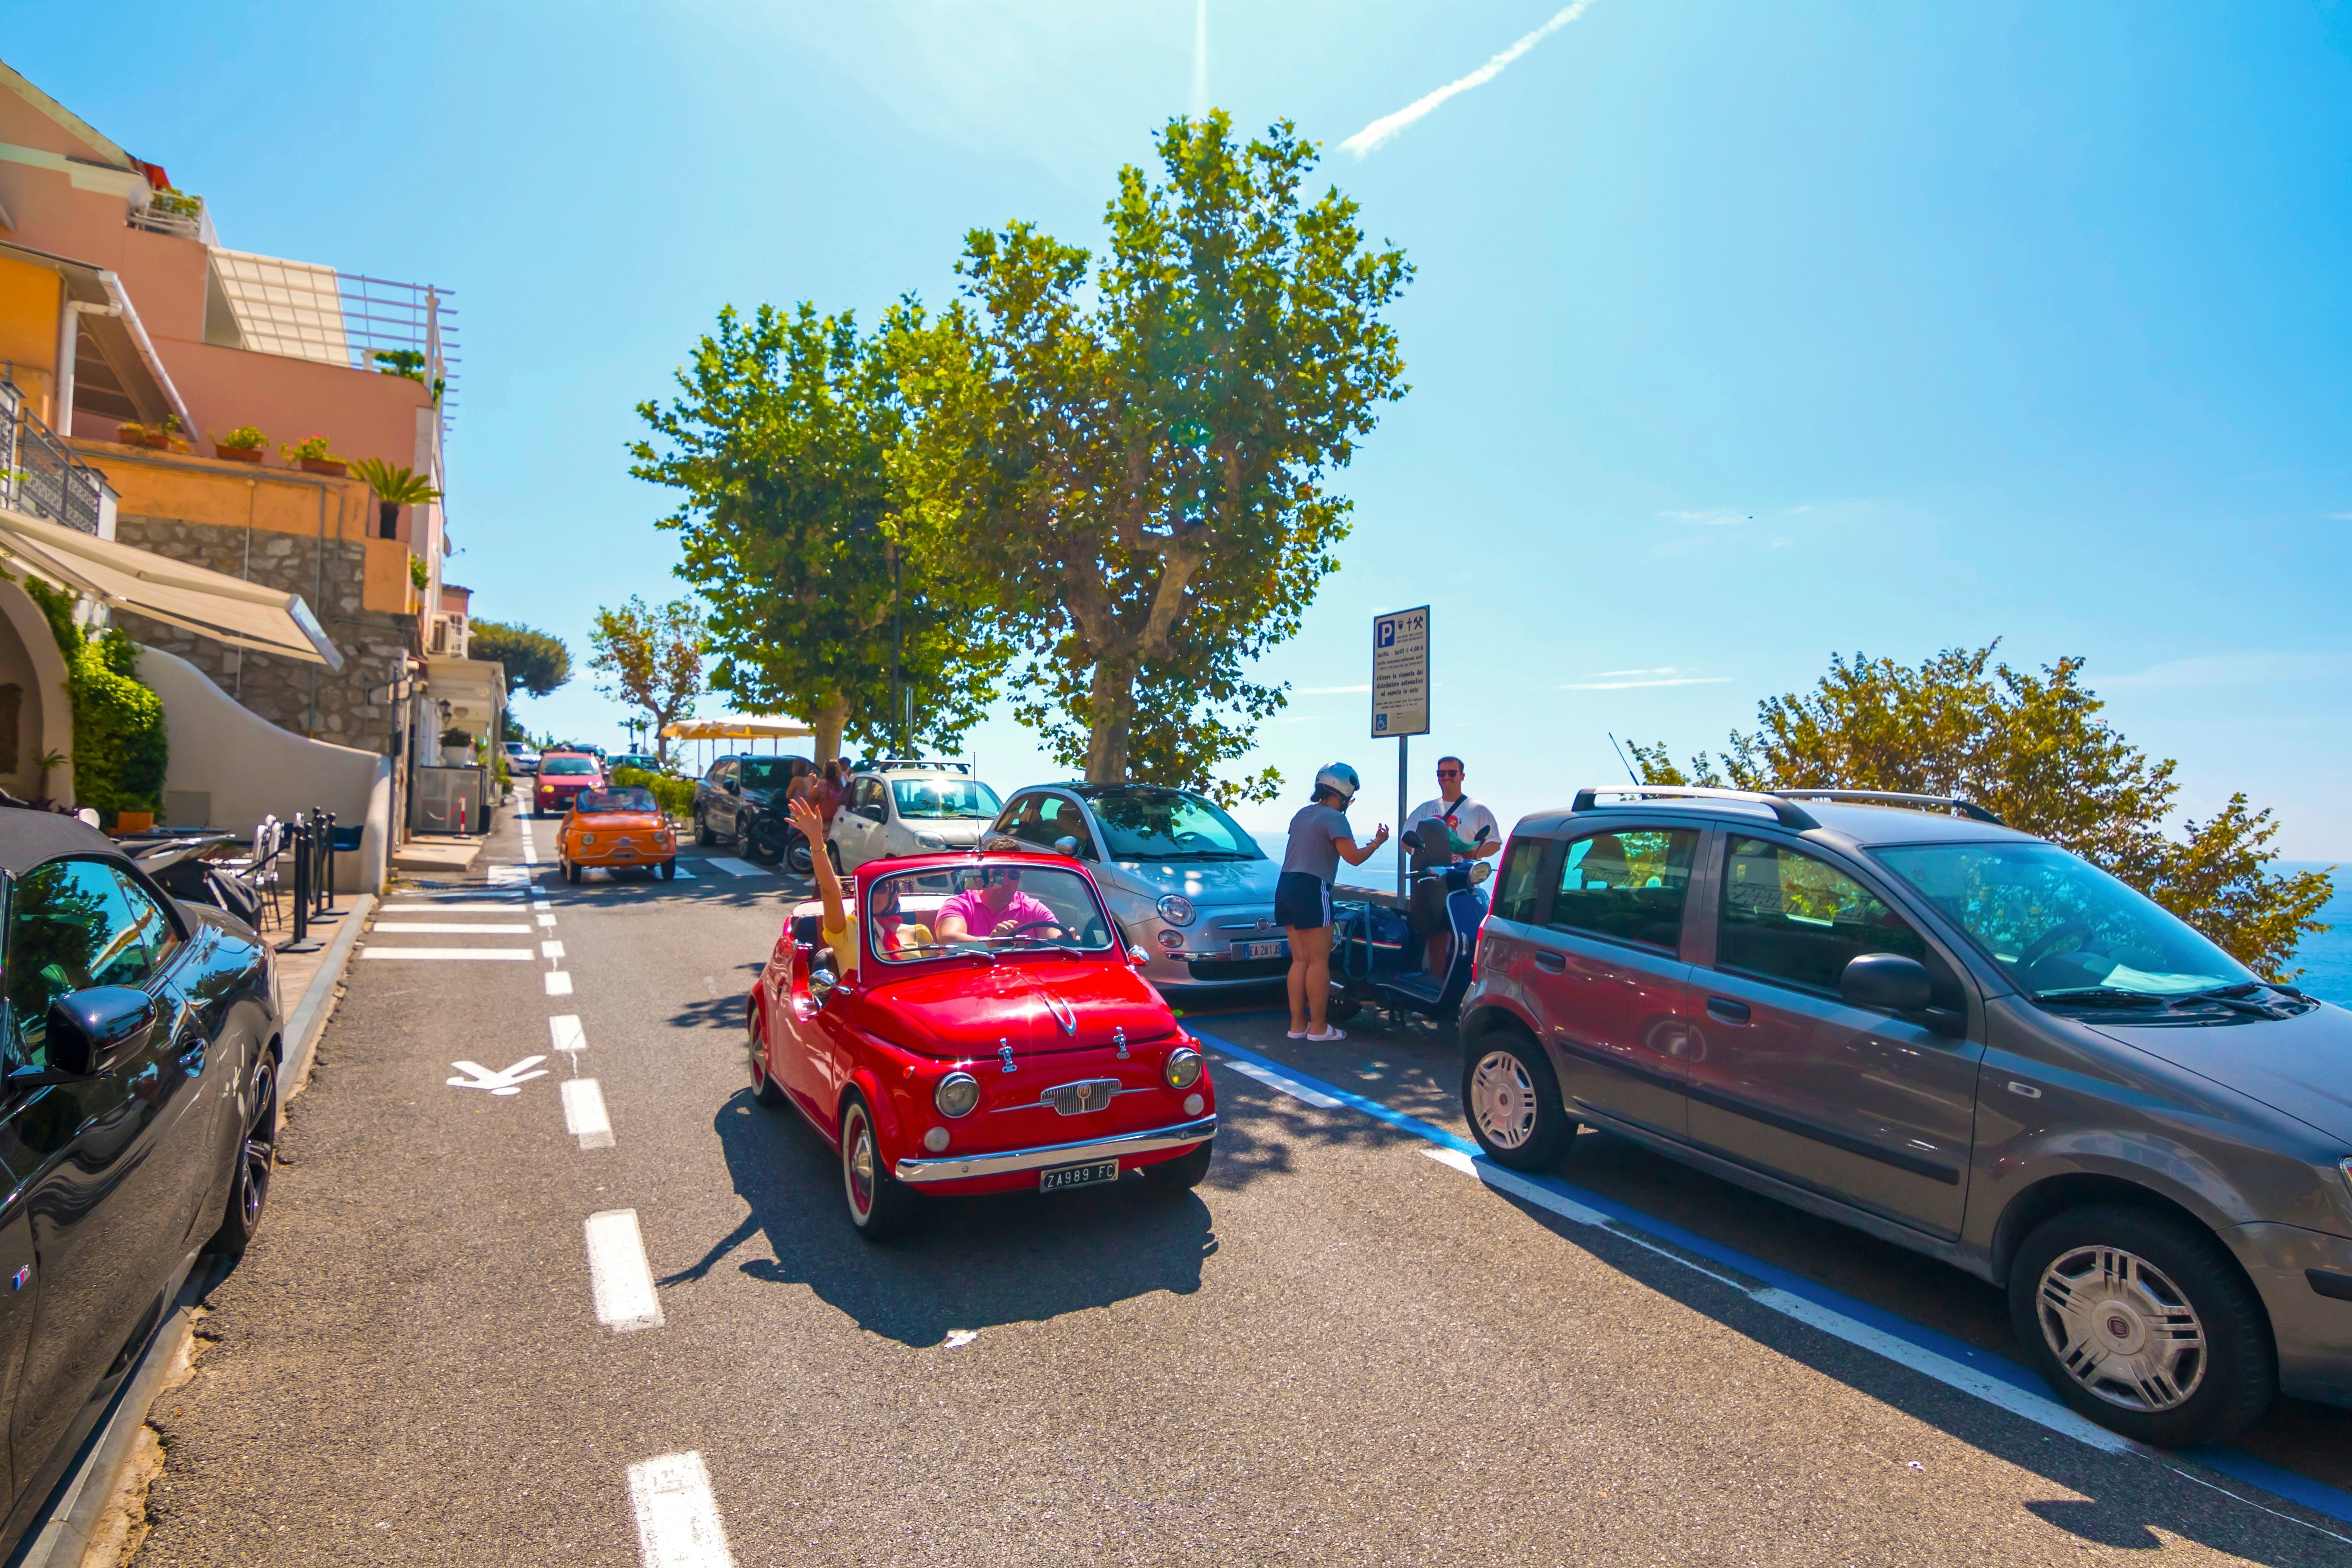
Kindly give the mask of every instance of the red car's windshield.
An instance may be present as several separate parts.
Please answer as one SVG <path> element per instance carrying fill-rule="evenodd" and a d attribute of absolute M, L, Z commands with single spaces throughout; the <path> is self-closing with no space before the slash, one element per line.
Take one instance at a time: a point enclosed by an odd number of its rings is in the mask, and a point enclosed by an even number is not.
<path fill-rule="evenodd" d="M 595 775 L 599 771 L 593 759 L 581 756 L 562 756 L 543 760 L 541 770 L 541 775 Z"/>
<path fill-rule="evenodd" d="M 1034 952 L 1108 952 L 1115 946 L 1114 928 L 1087 879 L 1076 870 L 1024 863 L 994 862 L 908 872 L 877 878 L 869 890 L 865 912 L 867 950 L 882 963 L 905 963 L 961 952 L 982 952 L 999 955 Z"/>

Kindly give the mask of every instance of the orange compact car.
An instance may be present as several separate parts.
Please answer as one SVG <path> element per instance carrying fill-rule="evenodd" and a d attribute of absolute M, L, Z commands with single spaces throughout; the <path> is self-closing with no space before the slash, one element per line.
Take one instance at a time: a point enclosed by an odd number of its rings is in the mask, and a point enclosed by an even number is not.
<path fill-rule="evenodd" d="M 620 787 L 580 792 L 557 831 L 557 858 L 566 882 L 579 883 L 584 868 L 602 866 L 617 872 L 625 868 L 657 869 L 664 879 L 675 878 L 677 840 L 667 816 L 649 790 L 642 787 Z"/>

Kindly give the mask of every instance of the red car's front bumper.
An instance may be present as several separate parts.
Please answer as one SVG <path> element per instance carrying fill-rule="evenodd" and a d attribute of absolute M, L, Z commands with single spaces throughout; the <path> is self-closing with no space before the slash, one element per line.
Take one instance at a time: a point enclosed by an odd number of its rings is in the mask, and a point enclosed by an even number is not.
<path fill-rule="evenodd" d="M 894 1172 L 899 1181 L 918 1185 L 1023 1174 L 1055 1166 L 1120 1158 L 1126 1170 L 1128 1156 L 1162 1153 L 1189 1148 L 1213 1138 L 1218 1121 L 1214 1112 L 1169 1126 L 1064 1143 L 1039 1145 L 1003 1152 L 898 1160 Z"/>

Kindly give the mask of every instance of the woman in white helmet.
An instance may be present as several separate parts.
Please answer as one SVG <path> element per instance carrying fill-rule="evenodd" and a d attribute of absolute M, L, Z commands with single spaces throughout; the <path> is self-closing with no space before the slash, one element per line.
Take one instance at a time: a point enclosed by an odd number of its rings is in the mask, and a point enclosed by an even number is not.
<path fill-rule="evenodd" d="M 1344 1032 L 1328 1025 L 1328 972 L 1332 939 L 1331 892 L 1339 859 L 1359 867 L 1389 838 L 1389 826 L 1381 824 L 1370 842 L 1359 848 L 1344 812 L 1360 786 L 1355 769 L 1341 762 L 1324 768 L 1317 775 L 1312 801 L 1294 816 L 1276 900 L 1276 920 L 1288 930 L 1291 962 L 1287 977 L 1291 1038 L 1322 1042 L 1345 1038 Z"/>

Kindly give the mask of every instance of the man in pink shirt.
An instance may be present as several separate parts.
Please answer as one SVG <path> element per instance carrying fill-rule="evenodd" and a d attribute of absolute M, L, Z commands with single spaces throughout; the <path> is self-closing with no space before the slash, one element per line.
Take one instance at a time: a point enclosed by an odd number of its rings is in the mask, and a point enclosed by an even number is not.
<path fill-rule="evenodd" d="M 985 868 L 982 886 L 954 894 L 938 908 L 933 928 L 940 942 L 1008 935 L 1020 931 L 1045 938 L 1060 937 L 1059 919 L 1045 903 L 1019 890 L 1022 872 L 1018 867 L 1001 866 Z"/>

